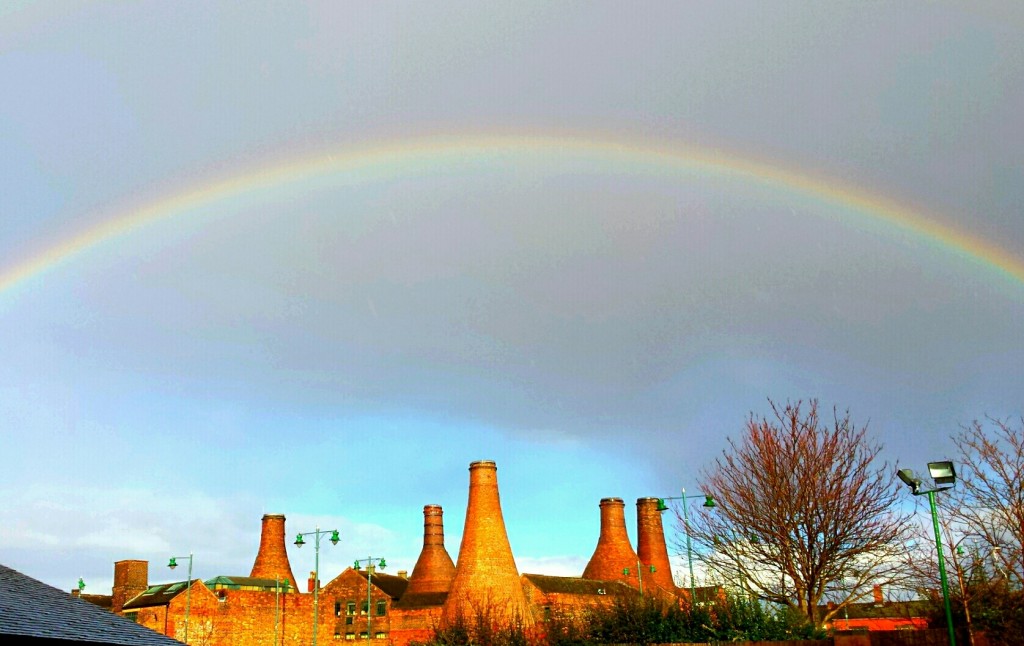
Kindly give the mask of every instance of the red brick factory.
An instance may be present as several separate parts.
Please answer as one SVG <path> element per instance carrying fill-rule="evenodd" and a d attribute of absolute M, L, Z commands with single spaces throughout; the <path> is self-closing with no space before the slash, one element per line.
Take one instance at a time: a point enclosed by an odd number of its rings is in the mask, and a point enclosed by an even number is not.
<path fill-rule="evenodd" d="M 600 501 L 600 532 L 594 552 L 580 578 L 518 573 L 501 511 L 496 464 L 491 460 L 470 463 L 469 496 L 458 562 L 453 562 L 444 544 L 443 508 L 433 504 L 424 506 L 423 547 L 411 574 L 401 571 L 394 575 L 375 570 L 372 562 L 358 569 L 350 566 L 317 590 L 317 642 L 372 640 L 382 646 L 402 646 L 431 638 L 434 629 L 463 621 L 472 626 L 483 617 L 493 625 L 519 624 L 528 631 L 545 631 L 549 620 L 570 620 L 586 609 L 607 606 L 623 595 L 652 595 L 673 603 L 686 602 L 690 591 L 674 585 L 657 497 L 637 499 L 637 550 L 627 536 L 623 499 L 606 497 Z M 185 581 L 150 586 L 147 560 L 116 561 L 110 609 L 164 634 L 184 641 L 186 603 L 189 607 L 188 643 L 209 646 L 273 646 L 311 643 L 313 631 L 314 582 L 312 572 L 302 592 L 292 571 L 286 549 L 285 516 L 264 515 L 259 549 L 249 576 L 222 576 L 192 582 L 190 596 Z"/>

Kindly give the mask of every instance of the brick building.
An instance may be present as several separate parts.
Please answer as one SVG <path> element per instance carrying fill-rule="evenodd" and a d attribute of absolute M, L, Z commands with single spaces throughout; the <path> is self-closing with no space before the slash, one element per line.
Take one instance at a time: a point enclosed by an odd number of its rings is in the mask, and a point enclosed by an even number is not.
<path fill-rule="evenodd" d="M 590 609 L 606 607 L 625 595 L 653 595 L 675 604 L 689 593 L 672 582 L 661 518 L 655 497 L 637 500 L 638 550 L 634 550 L 626 533 L 624 503 L 619 497 L 600 500 L 600 527 L 597 546 L 581 577 L 561 577 L 518 573 L 501 511 L 495 462 L 478 460 L 469 466 L 469 495 L 458 561 L 454 563 L 444 545 L 443 511 L 439 505 L 424 505 L 423 547 L 411 575 L 393 575 L 369 568 L 349 567 L 319 589 L 316 619 L 318 641 L 369 641 L 384 646 L 400 646 L 429 639 L 437 628 L 485 620 L 493 625 L 516 624 L 531 632 L 545 632 L 552 622 L 572 621 Z M 304 592 L 299 590 L 285 550 L 285 516 L 263 516 L 260 545 L 250 576 L 220 576 L 187 585 L 186 581 L 149 585 L 147 561 L 117 561 L 111 609 L 163 634 L 185 640 L 185 608 L 189 608 L 188 643 L 206 646 L 277 646 L 307 644 L 312 642 L 315 585 L 311 572 Z"/>

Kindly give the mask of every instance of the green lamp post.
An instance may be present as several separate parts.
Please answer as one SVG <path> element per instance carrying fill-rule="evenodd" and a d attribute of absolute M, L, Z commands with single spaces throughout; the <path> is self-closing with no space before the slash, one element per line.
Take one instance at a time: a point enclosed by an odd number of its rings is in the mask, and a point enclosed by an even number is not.
<path fill-rule="evenodd" d="M 313 635 L 312 641 L 313 646 L 317 646 L 318 628 L 318 603 L 319 581 L 319 557 L 320 543 L 322 536 L 330 534 L 330 542 L 336 546 L 340 539 L 338 530 L 320 530 L 318 525 L 313 532 L 298 533 L 294 544 L 301 548 L 305 543 L 304 536 L 314 536 L 315 565 L 314 572 L 314 582 Z"/>
<path fill-rule="evenodd" d="M 665 501 L 670 500 L 681 500 L 682 504 L 684 520 L 684 530 L 686 541 L 687 556 L 691 597 L 690 598 L 691 603 L 695 603 L 695 588 L 692 552 L 692 548 L 687 499 L 698 498 L 706 499 L 702 506 L 706 508 L 714 508 L 716 504 L 713 496 L 702 493 L 688 496 L 684 487 L 681 496 L 658 499 L 658 511 L 666 511 L 668 507 Z"/>
<path fill-rule="evenodd" d="M 188 576 L 186 584 L 186 607 L 184 627 L 184 642 L 188 645 L 190 602 L 192 578 L 193 555 L 191 551 L 188 556 L 170 557 L 168 565 L 169 569 L 174 570 L 177 566 L 176 560 L 179 558 L 184 559 L 188 559 Z"/>
<path fill-rule="evenodd" d="M 935 493 L 955 487 L 956 477 L 955 468 L 951 461 L 928 462 L 929 474 L 934 483 L 935 487 L 924 491 L 920 489 L 922 481 L 909 469 L 897 469 L 897 476 L 912 489 L 913 495 L 927 495 L 933 524 L 938 560 L 938 564 L 950 645 L 955 646 L 955 634 L 949 597 L 948 584 L 935 499 Z M 950 485 L 944 487 L 938 485 Z"/>
<path fill-rule="evenodd" d="M 386 563 L 385 558 L 368 557 L 364 559 L 356 559 L 354 562 L 354 569 L 359 570 L 361 563 L 366 563 L 367 567 L 367 643 L 372 639 L 372 612 L 371 585 L 373 570 L 372 566 L 376 563 L 381 569 L 385 569 Z"/>

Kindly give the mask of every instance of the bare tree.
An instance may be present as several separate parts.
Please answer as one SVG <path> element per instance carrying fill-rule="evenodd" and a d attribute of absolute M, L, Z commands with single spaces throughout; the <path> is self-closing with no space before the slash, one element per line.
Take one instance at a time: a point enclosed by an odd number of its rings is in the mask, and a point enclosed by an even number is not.
<path fill-rule="evenodd" d="M 986 545 L 986 549 L 992 556 L 997 575 L 1005 576 L 1009 585 L 1018 588 L 1024 583 L 1024 556 L 1021 551 L 1024 544 L 1024 418 L 1020 418 L 1018 427 L 1008 421 L 988 418 L 988 425 L 978 421 L 962 428 L 954 440 L 959 452 L 960 471 L 957 487 L 959 495 L 940 500 L 944 513 L 961 526 L 962 533 L 975 535 Z"/>
<path fill-rule="evenodd" d="M 833 617 L 849 603 L 870 597 L 873 585 L 889 586 L 903 581 L 905 545 L 912 529 L 911 515 L 899 510 L 893 469 L 879 458 L 881 447 L 868 438 L 866 427 L 855 428 L 848 411 L 841 416 L 833 409 L 833 420 L 826 425 L 819 418 L 817 401 L 788 403 L 782 408 L 769 400 L 774 417 L 756 418 L 752 413 L 741 440 L 728 439 L 728 448 L 703 475 L 702 488 L 718 502 L 714 512 L 699 515 L 689 523 L 693 537 L 701 546 L 700 557 L 711 571 L 756 597 L 797 609 L 818 627 Z M 828 611 L 819 614 L 818 606 L 827 599 L 835 603 Z"/>

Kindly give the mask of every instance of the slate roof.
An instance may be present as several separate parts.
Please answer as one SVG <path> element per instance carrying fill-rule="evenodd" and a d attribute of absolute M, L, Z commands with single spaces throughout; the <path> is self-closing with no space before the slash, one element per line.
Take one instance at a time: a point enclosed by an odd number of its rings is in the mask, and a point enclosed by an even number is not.
<path fill-rule="evenodd" d="M 393 608 L 406 609 L 443 606 L 448 596 L 448 592 L 423 592 L 419 593 L 405 594 L 394 604 Z"/>
<path fill-rule="evenodd" d="M 162 635 L 122 617 L 39 581 L 6 566 L 0 564 L 0 635 L 15 635 L 29 638 L 31 643 L 64 643 L 154 646 L 180 646 L 181 642 Z"/>
<path fill-rule="evenodd" d="M 384 592 L 393 599 L 399 599 L 405 591 L 408 585 L 408 579 L 401 577 L 380 572 L 374 572 L 372 576 L 372 584 L 376 587 Z M 367 570 L 359 570 L 356 572 L 365 579 L 367 578 Z"/>
<path fill-rule="evenodd" d="M 864 603 L 854 603 L 850 604 L 836 615 L 833 621 L 840 620 L 844 618 L 856 619 L 928 617 L 934 607 L 931 601 L 923 600 L 916 600 L 914 601 L 904 601 L 877 603 L 868 602 Z M 819 606 L 819 613 L 822 614 L 827 611 L 827 606 Z"/>
<path fill-rule="evenodd" d="M 296 592 L 299 590 L 291 587 L 289 580 L 284 580 L 276 581 L 272 578 L 258 578 L 250 577 L 221 575 L 204 581 L 204 583 L 209 589 L 214 589 L 218 586 L 225 587 L 232 589 L 256 587 L 261 588 L 267 591 L 274 591 L 278 585 L 282 593 L 287 591 Z"/>
<path fill-rule="evenodd" d="M 111 595 L 89 594 L 79 594 L 80 598 L 92 604 L 110 611 L 113 604 L 113 599 Z"/>
<path fill-rule="evenodd" d="M 543 592 L 547 594 L 554 593 L 600 595 L 635 594 L 636 590 L 621 582 L 615 581 L 605 581 L 575 577 L 569 577 L 533 574 L 523 574 L 522 576 Z"/>
<path fill-rule="evenodd" d="M 185 581 L 150 586 L 146 590 L 130 600 L 123 606 L 123 610 L 128 610 L 136 608 L 148 607 L 166 605 L 177 595 L 186 592 L 187 588 Z M 197 579 L 193 581 L 193 585 L 200 581 Z"/>

